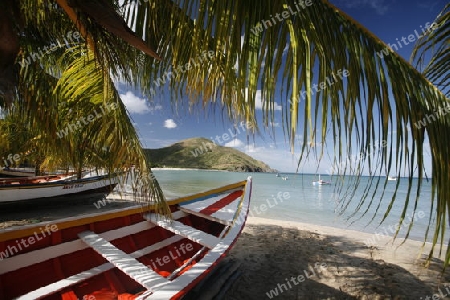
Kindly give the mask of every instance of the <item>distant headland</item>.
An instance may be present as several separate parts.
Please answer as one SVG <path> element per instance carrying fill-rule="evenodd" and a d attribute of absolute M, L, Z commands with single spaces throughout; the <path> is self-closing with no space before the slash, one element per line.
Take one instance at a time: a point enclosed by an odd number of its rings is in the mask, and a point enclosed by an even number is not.
<path fill-rule="evenodd" d="M 256 160 L 244 153 L 233 148 L 221 146 L 206 138 L 190 138 L 173 144 L 167 147 L 156 149 L 145 149 L 147 155 L 153 168 L 189 168 L 232 171 L 243 172 L 277 172 L 263 162 Z"/>

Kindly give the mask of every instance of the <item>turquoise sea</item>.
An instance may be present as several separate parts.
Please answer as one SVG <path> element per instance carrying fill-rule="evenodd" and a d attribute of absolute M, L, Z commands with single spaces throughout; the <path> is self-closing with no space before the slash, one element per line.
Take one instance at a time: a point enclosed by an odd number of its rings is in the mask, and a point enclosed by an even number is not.
<path fill-rule="evenodd" d="M 332 181 L 332 185 L 315 186 L 311 182 L 318 179 L 316 175 L 296 174 L 282 174 L 288 176 L 288 180 L 283 180 L 271 173 L 243 173 L 197 170 L 155 170 L 154 173 L 166 195 L 169 199 L 210 189 L 243 180 L 249 176 L 253 177 L 253 187 L 250 212 L 250 216 L 280 220 L 294 221 L 379 234 L 391 236 L 400 218 L 406 198 L 408 182 L 407 178 L 401 178 L 397 181 L 387 181 L 384 193 L 382 188 L 385 182 L 383 177 L 377 190 L 374 186 L 376 182 L 368 189 L 369 177 L 360 177 L 360 182 L 353 194 L 356 177 L 350 176 L 346 177 L 342 183 L 340 192 L 335 184 L 339 177 L 322 176 L 323 180 Z M 410 233 L 410 239 L 423 241 L 430 217 L 431 197 L 431 181 L 423 181 L 421 194 L 414 221 L 414 225 Z M 412 217 L 415 194 L 418 181 L 414 178 L 412 191 L 409 198 L 410 203 L 406 215 L 405 222 L 409 222 Z M 395 189 L 398 183 L 397 199 L 388 217 L 380 224 Z M 362 205 L 359 213 L 352 215 L 364 194 L 369 194 L 366 202 Z M 399 236 L 404 236 L 408 226 L 402 225 Z M 371 206 L 367 208 L 373 194 L 375 196 Z M 378 206 L 378 213 L 373 217 Z M 342 212 L 343 206 L 347 208 Z M 367 209 L 367 214 L 362 214 Z"/>

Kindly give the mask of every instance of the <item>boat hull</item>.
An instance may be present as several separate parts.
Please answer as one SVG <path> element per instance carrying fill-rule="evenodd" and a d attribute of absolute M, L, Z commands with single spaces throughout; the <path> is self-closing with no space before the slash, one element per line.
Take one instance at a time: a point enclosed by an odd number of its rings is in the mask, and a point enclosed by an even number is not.
<path fill-rule="evenodd" d="M 26 226 L 20 229 L 8 229 L 0 231 L 0 299 L 103 299 L 107 294 L 112 298 L 120 296 L 129 299 L 180 299 L 212 270 L 234 245 L 244 226 L 249 210 L 251 191 L 251 179 L 248 180 L 198 194 L 168 201 L 172 213 L 173 221 L 168 222 L 157 215 L 153 206 L 139 206 L 103 213 Z"/>
<path fill-rule="evenodd" d="M 69 180 L 53 181 L 49 182 L 32 184 L 14 184 L 0 185 L 0 203 L 10 203 L 18 201 L 22 201 L 38 199 L 56 199 L 96 193 L 110 193 L 118 183 L 118 176 L 112 176 L 106 175 L 78 180 Z"/>
<path fill-rule="evenodd" d="M 312 185 L 331 185 L 331 183 L 327 182 L 320 182 L 316 181 L 312 183 L 314 184 Z"/>
<path fill-rule="evenodd" d="M 0 177 L 30 177 L 34 176 L 35 172 L 29 171 L 22 171 L 16 170 L 2 169 L 4 170 L 0 170 Z"/>

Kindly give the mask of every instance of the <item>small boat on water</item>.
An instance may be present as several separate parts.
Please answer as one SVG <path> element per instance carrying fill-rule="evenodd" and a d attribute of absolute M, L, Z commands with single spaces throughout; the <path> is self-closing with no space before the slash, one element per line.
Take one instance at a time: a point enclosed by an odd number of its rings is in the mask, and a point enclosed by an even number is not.
<path fill-rule="evenodd" d="M 319 176 L 319 180 L 311 182 L 314 184 L 312 185 L 331 185 L 331 182 L 325 181 L 320 178 L 320 173 Z"/>
<path fill-rule="evenodd" d="M 0 204 L 36 199 L 47 198 L 54 198 L 83 195 L 81 194 L 107 193 L 111 192 L 119 182 L 118 175 L 111 175 L 96 176 L 75 180 L 70 179 L 72 176 L 66 177 L 58 175 L 49 175 L 47 176 L 27 177 L 0 179 Z"/>
<path fill-rule="evenodd" d="M 288 180 L 288 176 L 282 176 L 278 173 L 277 172 L 276 177 L 281 177 L 282 180 Z"/>
<path fill-rule="evenodd" d="M 234 244 L 242 231 L 249 211 L 252 183 L 250 176 L 247 180 L 201 193 L 168 201 L 172 214 L 172 220 L 168 220 L 156 213 L 154 205 L 144 206 L 135 206 L 130 208 L 30 225 L 17 228 L 0 230 L 0 295 L 2 299 L 61 299 L 65 300 L 88 299 L 156 299 L 161 300 L 180 299 L 209 273 L 224 257 Z"/>
<path fill-rule="evenodd" d="M 388 176 L 388 181 L 396 181 L 397 179 L 397 177 Z"/>

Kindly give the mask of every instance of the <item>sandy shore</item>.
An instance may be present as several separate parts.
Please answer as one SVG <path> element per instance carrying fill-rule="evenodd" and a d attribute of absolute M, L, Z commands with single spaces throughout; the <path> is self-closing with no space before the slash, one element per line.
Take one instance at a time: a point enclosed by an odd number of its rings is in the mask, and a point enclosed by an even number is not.
<path fill-rule="evenodd" d="M 388 237 L 380 238 L 374 246 L 367 246 L 364 242 L 374 236 L 361 232 L 301 223 L 255 218 L 249 218 L 242 235 L 229 256 L 241 262 L 242 276 L 227 293 L 225 299 L 278 299 L 450 299 L 450 275 L 449 271 L 442 275 L 442 258 L 434 258 L 429 268 L 423 268 L 425 255 L 420 255 L 422 243 L 415 241 L 406 241 L 402 246 L 398 247 L 402 240 L 397 240 L 393 245 Z"/>
<path fill-rule="evenodd" d="M 221 170 L 207 169 L 189 168 L 152 168 L 152 170 L 158 170 L 158 171 L 162 170 L 179 171 L 204 171 L 221 172 L 228 172 L 224 170 Z"/>
<path fill-rule="evenodd" d="M 241 236 L 228 256 L 234 261 L 239 263 L 240 278 L 233 284 L 222 299 L 381 299 L 450 299 L 450 281 L 450 272 L 442 273 L 443 257 L 435 257 L 429 268 L 423 268 L 424 256 L 419 256 L 422 242 L 408 241 L 397 249 L 400 239 L 393 245 L 387 237 L 377 240 L 373 246 L 368 246 L 364 243 L 374 235 L 361 232 L 300 223 L 265 219 L 250 217 Z M 88 201 L 80 204 L 66 205 L 32 208 L 26 207 L 16 211 L 0 210 L 0 228 L 15 226 L 37 222 L 46 221 L 90 213 L 94 213 L 129 206 L 133 204 L 128 201 L 109 201 L 103 207 Z"/>

